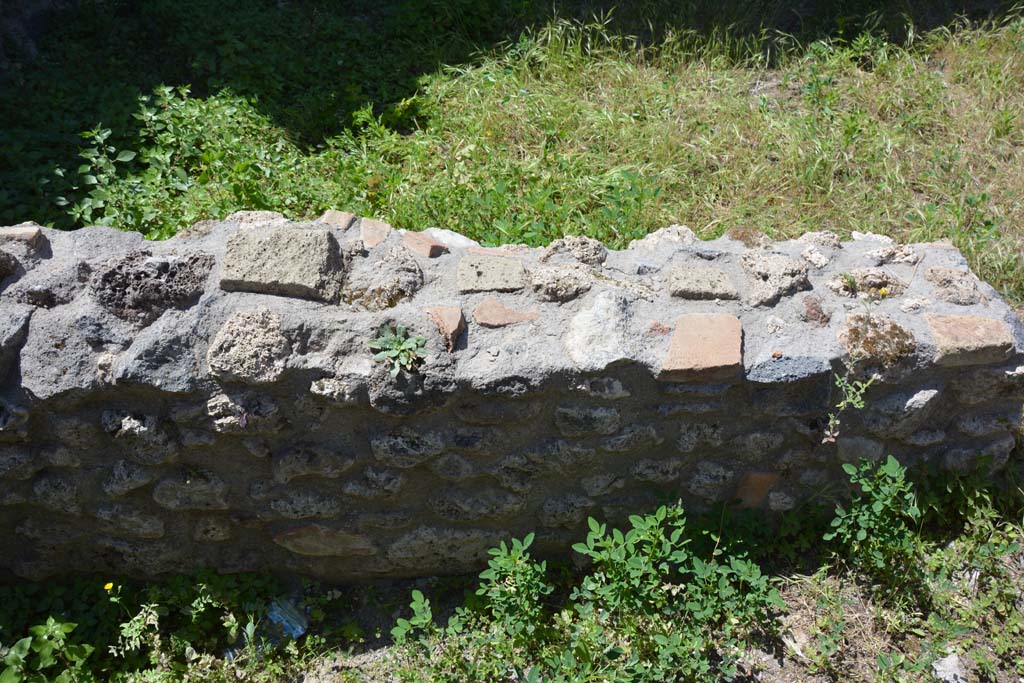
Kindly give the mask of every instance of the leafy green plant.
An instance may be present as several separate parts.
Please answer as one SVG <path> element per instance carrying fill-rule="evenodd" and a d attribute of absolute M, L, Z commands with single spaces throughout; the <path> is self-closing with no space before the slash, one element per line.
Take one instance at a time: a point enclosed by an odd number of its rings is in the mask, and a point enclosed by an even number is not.
<path fill-rule="evenodd" d="M 426 635 L 432 632 L 434 626 L 433 615 L 429 599 L 419 590 L 413 590 L 410 607 L 413 615 L 409 618 L 399 618 L 390 633 L 397 644 L 405 644 L 410 636 L 418 631 L 423 634 L 422 640 L 425 640 Z"/>
<path fill-rule="evenodd" d="M 20 639 L 10 646 L 2 661 L 4 667 L 0 674 L 0 683 L 70 683 L 75 680 L 93 651 L 93 647 L 87 644 L 77 644 L 69 642 L 69 635 L 77 628 L 75 623 L 57 621 L 51 615 L 44 624 L 31 627 L 28 636 Z"/>
<path fill-rule="evenodd" d="M 951 476 L 945 485 L 949 492 L 940 500 L 932 493 L 925 509 L 931 514 L 954 517 L 962 526 L 955 540 L 944 544 L 926 560 L 930 584 L 935 596 L 933 602 L 936 613 L 932 620 L 958 639 L 963 649 L 968 650 L 981 671 L 997 680 L 1000 668 L 1024 676 L 1024 614 L 1015 565 L 1019 564 L 1024 535 L 1021 525 L 1008 522 L 997 508 L 995 496 L 975 481 L 973 488 L 964 488 L 964 480 L 969 481 L 973 478 L 969 475 L 963 479 Z M 1018 518 L 1024 498 L 1019 490 L 1007 501 L 1005 491 L 1000 496 L 1012 506 L 1010 512 Z"/>
<path fill-rule="evenodd" d="M 392 377 L 397 377 L 400 372 L 415 373 L 426 357 L 425 350 L 426 339 L 422 336 L 409 337 L 407 328 L 401 325 L 394 327 L 385 324 L 378 330 L 378 337 L 369 342 L 370 348 L 378 352 L 373 358 L 378 362 L 384 362 L 390 366 L 389 372 Z"/>
<path fill-rule="evenodd" d="M 625 534 L 590 519 L 587 540 L 574 546 L 574 550 L 594 561 L 593 570 L 572 594 L 581 623 L 576 627 L 580 636 L 601 623 L 620 624 L 626 646 L 616 667 L 635 671 L 640 680 L 689 680 L 730 679 L 736 674 L 736 662 L 744 650 L 744 635 L 758 626 L 769 622 L 768 614 L 784 607 L 779 594 L 756 565 L 740 554 L 730 555 L 717 544 L 705 559 L 690 550 L 685 517 L 681 506 L 663 506 L 648 516 L 630 516 L 631 527 Z M 609 641 L 606 657 L 618 651 Z"/>
<path fill-rule="evenodd" d="M 529 557 L 534 535 L 492 549 L 488 569 L 481 574 L 481 583 L 474 595 L 478 604 L 457 609 L 444 628 L 434 626 L 429 601 L 419 592 L 413 593 L 412 618 L 399 620 L 392 634 L 403 643 L 412 643 L 427 659 L 432 681 L 497 680 L 514 679 L 563 683 L 606 680 L 657 683 L 665 681 L 721 681 L 733 679 L 749 634 L 771 632 L 771 615 L 785 604 L 759 567 L 739 553 L 729 553 L 717 537 L 714 546 L 705 552 L 693 549 L 681 506 L 664 506 L 649 515 L 632 517 L 625 533 L 590 519 L 587 539 L 573 547 L 590 562 L 589 572 L 558 592 L 545 564 Z M 567 604 L 561 607 L 551 597 L 560 593 Z"/>
<path fill-rule="evenodd" d="M 834 374 L 834 382 L 841 394 L 840 400 L 835 407 L 835 412 L 829 412 L 828 423 L 825 430 L 823 441 L 833 443 L 838 436 L 841 423 L 841 414 L 851 408 L 861 411 L 866 405 L 864 395 L 877 379 L 877 376 L 871 376 L 867 381 L 857 380 L 851 380 L 852 370 L 848 369 L 847 373 L 842 375 Z"/>
<path fill-rule="evenodd" d="M 482 582 L 476 593 L 483 598 L 491 618 L 500 625 L 515 644 L 520 645 L 540 637 L 538 631 L 543 630 L 545 617 L 545 600 L 555 589 L 546 579 L 547 563 L 533 561 L 528 550 L 535 537 L 531 532 L 523 540 L 513 539 L 511 544 L 501 543 L 499 547 L 490 549 L 488 567 L 480 576 Z"/>
<path fill-rule="evenodd" d="M 922 516 L 912 484 L 906 480 L 906 469 L 890 455 L 882 465 L 865 460 L 858 466 L 846 463 L 843 468 L 850 478 L 851 483 L 860 489 L 847 508 L 837 506 L 831 530 L 824 535 L 824 540 L 835 543 L 841 553 L 851 565 L 875 581 L 885 595 L 896 598 L 903 590 L 922 591 L 921 565 L 922 547 L 918 532 Z"/>

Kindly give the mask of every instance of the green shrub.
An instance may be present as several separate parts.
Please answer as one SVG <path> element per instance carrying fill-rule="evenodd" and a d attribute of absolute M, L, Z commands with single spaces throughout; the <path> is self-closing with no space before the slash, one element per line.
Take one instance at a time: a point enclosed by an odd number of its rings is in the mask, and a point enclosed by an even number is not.
<path fill-rule="evenodd" d="M 579 645 L 602 631 L 598 628 L 614 624 L 622 643 L 606 652 L 620 653 L 623 660 L 615 666 L 644 681 L 732 679 L 736 672 L 735 663 L 744 650 L 745 637 L 759 626 L 768 623 L 771 611 L 784 608 L 781 598 L 757 566 L 741 555 L 729 555 L 724 548 L 716 547 L 709 557 L 702 558 L 690 551 L 685 517 L 681 506 L 661 507 L 651 515 L 630 517 L 631 528 L 624 534 L 591 519 L 587 541 L 573 546 L 576 551 L 593 561 L 593 569 L 572 595 L 580 621 L 573 631 Z"/>
<path fill-rule="evenodd" d="M 307 157 L 246 100 L 226 90 L 203 100 L 191 97 L 188 88 L 159 87 L 152 96 L 140 96 L 135 118 L 138 126 L 129 149 L 118 149 L 110 143 L 111 130 L 99 128 L 82 133 L 87 145 L 79 152 L 82 159 L 70 196 L 57 198 L 77 225 L 104 224 L 144 233 L 151 238 L 165 238 L 205 217 L 222 216 L 239 209 L 279 210 L 294 215 L 329 203 L 324 187 L 337 189 L 332 182 L 314 179 L 323 172 L 310 166 L 318 159 Z"/>
<path fill-rule="evenodd" d="M 517 646 L 526 645 L 537 639 L 543 639 L 548 606 L 545 601 L 555 588 L 546 579 L 547 563 L 533 561 L 528 550 L 534 539 L 534 534 L 530 533 L 523 540 L 515 539 L 509 544 L 502 542 L 500 546 L 489 550 L 490 558 L 487 570 L 480 574 L 482 581 L 476 593 L 483 600 L 491 620 L 498 624 Z"/>
<path fill-rule="evenodd" d="M 514 675 L 520 680 L 656 682 L 732 680 L 749 635 L 771 630 L 771 615 L 785 606 L 776 590 L 753 562 L 717 546 L 704 558 L 691 551 L 683 509 L 677 505 L 662 507 L 650 515 L 630 517 L 631 527 L 624 533 L 591 519 L 587 539 L 573 548 L 591 562 L 591 570 L 568 591 L 567 603 L 561 609 L 548 601 L 555 587 L 546 577 L 547 565 L 529 558 L 532 536 L 495 548 L 477 594 L 483 601 L 479 610 L 459 609 L 444 629 L 433 625 L 422 594 L 414 594 L 413 619 L 400 621 L 398 631 L 403 639 L 418 628 L 431 670 L 431 680 L 493 680 Z"/>
<path fill-rule="evenodd" d="M 907 589 L 912 590 L 921 598 L 923 548 L 919 533 L 922 516 L 912 484 L 906 480 L 906 469 L 890 455 L 881 465 L 864 460 L 859 466 L 845 464 L 843 468 L 850 478 L 851 483 L 859 488 L 848 508 L 837 506 L 831 530 L 824 535 L 824 540 L 832 542 L 851 565 L 873 580 L 884 593 L 894 598 Z"/>
<path fill-rule="evenodd" d="M 62 623 L 49 616 L 45 624 L 30 627 L 29 635 L 13 643 L 2 660 L 3 667 L 0 671 L 0 683 L 69 683 L 80 679 L 85 663 L 93 651 L 93 646 L 69 642 L 69 636 L 78 626 L 71 622 Z"/>
<path fill-rule="evenodd" d="M 428 599 L 418 590 L 413 590 L 410 606 L 413 615 L 408 619 L 400 618 L 396 621 L 396 626 L 391 630 L 391 634 L 396 644 L 403 645 L 408 641 L 408 637 L 418 631 L 425 633 L 433 633 L 433 613 Z"/>

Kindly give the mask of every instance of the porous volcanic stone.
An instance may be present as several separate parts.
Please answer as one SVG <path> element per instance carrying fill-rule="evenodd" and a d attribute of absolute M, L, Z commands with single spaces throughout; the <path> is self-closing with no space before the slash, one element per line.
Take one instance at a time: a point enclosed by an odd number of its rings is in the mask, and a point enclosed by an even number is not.
<path fill-rule="evenodd" d="M 816 268 L 825 268 L 831 261 L 831 257 L 823 253 L 814 245 L 808 245 L 801 253 L 801 257 L 811 265 Z"/>
<path fill-rule="evenodd" d="M 465 522 L 478 520 L 506 518 L 521 511 L 526 503 L 523 497 L 499 489 L 489 488 L 473 490 L 445 488 L 431 496 L 428 502 L 431 509 L 440 517 L 448 520 Z"/>
<path fill-rule="evenodd" d="M 692 263 L 676 263 L 669 272 L 668 286 L 672 296 L 688 299 L 716 299 L 731 300 L 739 298 L 739 294 L 730 278 L 722 269 L 710 266 L 705 266 Z"/>
<path fill-rule="evenodd" d="M 106 527 L 129 536 L 144 539 L 158 539 L 163 537 L 165 532 L 164 522 L 157 516 L 148 514 L 133 506 L 121 504 L 110 504 L 99 507 L 96 512 L 96 517 L 103 522 Z"/>
<path fill-rule="evenodd" d="M 573 406 L 559 406 L 555 412 L 555 423 L 559 430 L 564 436 L 573 437 L 596 435 L 610 435 L 617 432 L 621 424 L 621 418 L 617 409 L 607 407 Z"/>
<path fill-rule="evenodd" d="M 25 480 L 31 479 L 44 465 L 38 462 L 26 448 L 13 448 L 0 451 L 0 479 Z"/>
<path fill-rule="evenodd" d="M 362 557 L 374 555 L 379 551 L 369 538 L 343 530 L 316 524 L 312 524 L 277 533 L 273 539 L 275 543 L 298 555 L 317 557 L 348 557 L 353 556 Z"/>
<path fill-rule="evenodd" d="M 343 265 L 339 247 L 333 235 L 326 229 L 282 228 L 238 230 L 228 240 L 220 284 L 225 291 L 244 291 L 310 299 L 335 303 L 339 297 L 343 275 Z"/>
<path fill-rule="evenodd" d="M 155 256 L 143 250 L 128 254 L 96 274 L 91 285 L 94 294 L 103 307 L 120 318 L 144 325 L 150 324 L 170 309 L 184 309 L 194 304 L 202 293 L 208 275 L 213 265 L 213 258 L 210 254 L 197 253 L 181 256 Z"/>
<path fill-rule="evenodd" d="M 338 498 L 313 491 L 290 489 L 279 494 L 270 504 L 270 508 L 273 513 L 285 519 L 299 519 L 314 518 L 329 519 L 337 516 L 341 510 L 341 502 Z"/>
<path fill-rule="evenodd" d="M 839 331 L 838 339 L 851 359 L 855 361 L 863 361 L 884 366 L 890 366 L 912 355 L 918 346 L 912 333 L 886 315 L 857 313 L 849 316 Z"/>
<path fill-rule="evenodd" d="M 458 262 L 456 279 L 459 291 L 464 293 L 490 291 L 508 292 L 522 289 L 527 283 L 526 273 L 521 261 L 515 258 L 480 254 L 466 254 Z"/>
<path fill-rule="evenodd" d="M 975 304 L 981 301 L 981 294 L 977 286 L 977 281 L 973 274 L 963 269 L 932 267 L 927 270 L 925 274 L 926 279 L 935 286 L 935 293 L 937 297 L 945 301 L 959 305 L 968 305 Z"/>
<path fill-rule="evenodd" d="M 633 317 L 629 298 L 618 291 L 605 290 L 598 293 L 586 308 L 581 309 L 569 322 L 569 328 L 563 339 L 563 345 L 568 356 L 576 366 L 585 371 L 600 371 L 619 362 L 633 359 L 637 352 L 630 330 Z"/>
<path fill-rule="evenodd" d="M 337 478 L 354 464 L 354 459 L 321 448 L 305 445 L 292 448 L 274 456 L 272 466 L 274 480 L 281 484 L 286 484 L 296 478 L 303 477 L 319 477 L 331 479 Z"/>
<path fill-rule="evenodd" d="M 396 244 L 386 246 L 367 257 L 361 256 L 350 260 L 343 294 L 346 301 L 372 311 L 379 311 L 394 307 L 404 300 L 414 295 L 424 285 L 424 275 L 415 258 L 406 249 Z"/>
<path fill-rule="evenodd" d="M 442 568 L 449 572 L 474 566 L 487 556 L 487 550 L 505 535 L 505 533 L 475 529 L 451 529 L 431 527 L 420 527 L 397 539 L 387 550 L 387 558 L 400 567 L 415 569 L 419 572 L 435 571 Z"/>
<path fill-rule="evenodd" d="M 569 236 L 557 239 L 550 243 L 541 256 L 541 260 L 546 261 L 559 254 L 567 254 L 582 263 L 595 266 L 602 264 L 607 257 L 607 250 L 601 242 L 593 238 L 582 236 Z"/>
<path fill-rule="evenodd" d="M 569 264 L 567 265 L 555 265 L 537 266 L 531 269 L 530 274 L 533 289 L 541 299 L 546 301 L 565 302 L 576 298 L 590 289 L 592 285 L 592 279 L 586 267 L 579 264 Z"/>
<path fill-rule="evenodd" d="M 152 482 L 156 477 L 156 469 L 136 464 L 126 460 L 120 460 L 110 469 L 110 474 L 102 486 L 104 492 L 110 497 L 119 497 L 144 486 Z"/>
<path fill-rule="evenodd" d="M 420 433 L 408 428 L 400 428 L 388 434 L 383 434 L 372 437 L 370 442 L 373 453 L 378 460 L 387 465 L 400 468 L 407 468 L 414 467 L 439 454 L 444 450 L 444 442 L 438 433 Z"/>
<path fill-rule="evenodd" d="M 19 265 L 19 261 L 14 255 L 0 249 L 0 282 L 17 272 Z"/>
<path fill-rule="evenodd" d="M 898 296 L 906 290 L 906 283 L 883 268 L 856 268 L 847 273 L 838 275 L 828 282 L 827 286 L 839 295 L 852 296 L 862 295 L 880 298 Z"/>
<path fill-rule="evenodd" d="M 291 352 L 291 346 L 281 331 L 281 318 L 276 314 L 264 308 L 251 311 L 239 311 L 233 314 L 219 330 L 211 343 L 207 356 L 211 372 L 221 380 L 256 384 L 276 381 L 284 369 L 285 363 Z"/>
<path fill-rule="evenodd" d="M 20 304 L 4 303 L 0 310 L 0 381 L 4 378 L 13 366 L 19 350 L 26 339 L 28 324 L 33 311 L 30 306 Z"/>
<path fill-rule="evenodd" d="M 784 255 L 768 252 L 755 251 L 746 253 L 742 258 L 742 265 L 749 275 L 749 299 L 752 306 L 773 306 L 782 297 L 810 287 L 807 275 L 807 265 Z"/>
<path fill-rule="evenodd" d="M 177 474 L 160 481 L 154 489 L 153 498 L 159 506 L 172 510 L 208 510 L 227 509 L 228 505 L 224 498 L 227 492 L 227 484 L 216 474 L 206 471 L 191 471 Z"/>

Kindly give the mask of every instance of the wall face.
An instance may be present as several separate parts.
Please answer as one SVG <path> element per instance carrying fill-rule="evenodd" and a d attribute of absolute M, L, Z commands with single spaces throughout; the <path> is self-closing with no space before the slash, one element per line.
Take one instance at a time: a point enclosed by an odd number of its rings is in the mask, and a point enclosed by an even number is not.
<path fill-rule="evenodd" d="M 584 238 L 567 238 L 546 249 L 487 249 L 447 231 L 403 233 L 378 222 L 329 211 L 318 223 L 295 224 L 273 214 L 247 212 L 204 224 L 161 244 L 103 227 L 64 233 L 28 226 L 0 229 L 0 567 L 34 579 L 64 570 L 151 574 L 208 565 L 225 570 L 285 570 L 341 580 L 467 571 L 481 566 L 486 549 L 504 538 L 537 530 L 541 550 L 561 553 L 580 536 L 589 515 L 616 521 L 676 496 L 695 509 L 726 499 L 779 512 L 813 496 L 835 497 L 842 487 L 841 463 L 892 453 L 913 468 L 967 469 L 983 460 L 997 471 L 1011 453 L 1024 399 L 1021 324 L 994 291 L 971 275 L 960 253 L 946 244 L 898 246 L 871 235 L 842 244 L 828 233 L 750 247 L 729 239 L 700 243 L 686 228 L 667 227 L 617 253 Z M 398 323 L 425 337 L 426 358 L 418 372 L 392 378 L 368 346 L 383 323 Z M 867 409 L 844 413 L 837 438 L 826 433 L 829 409 L 839 400 L 832 376 L 846 364 L 881 377 L 867 392 Z"/>

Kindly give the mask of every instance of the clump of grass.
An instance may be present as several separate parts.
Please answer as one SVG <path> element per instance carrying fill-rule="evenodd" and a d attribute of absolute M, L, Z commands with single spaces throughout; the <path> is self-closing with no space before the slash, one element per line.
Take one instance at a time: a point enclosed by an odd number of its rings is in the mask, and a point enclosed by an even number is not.
<path fill-rule="evenodd" d="M 165 65 L 104 55 L 138 82 L 202 77 L 201 97 L 164 89 L 132 108 L 125 86 L 95 82 L 93 98 L 75 104 L 103 118 L 87 135 L 82 164 L 62 163 L 59 177 L 39 170 L 54 154 L 39 155 L 46 146 L 70 147 L 60 102 L 2 110 L 14 125 L 2 136 L 6 166 L 0 212 L 6 221 L 41 219 L 66 225 L 102 222 L 164 238 L 192 222 L 244 208 L 273 208 L 301 219 L 333 205 L 379 216 L 409 229 L 437 223 L 491 243 L 513 241 L 543 244 L 568 232 L 592 235 L 615 247 L 672 221 L 689 225 L 706 238 L 736 227 L 784 238 L 810 229 L 871 230 L 910 240 L 949 238 L 964 251 L 980 275 L 1017 300 L 1024 299 L 1020 252 L 1022 131 L 1023 20 L 1013 13 L 995 24 L 960 24 L 926 33 L 872 29 L 869 21 L 802 44 L 756 26 L 775 10 L 767 5 L 745 14 L 730 5 L 722 11 L 740 23 L 732 31 L 715 24 L 693 31 L 700 18 L 662 4 L 589 23 L 543 19 L 538 7 L 526 2 L 518 9 L 477 7 L 463 14 L 445 9 L 434 17 L 446 38 L 423 34 L 421 16 L 366 15 L 397 36 L 414 36 L 409 52 L 427 66 L 417 82 L 407 75 L 417 70 L 401 59 L 354 61 L 351 71 L 326 66 L 338 60 L 327 44 L 303 71 L 299 54 L 272 59 L 234 33 L 204 32 L 194 55 L 173 39 L 162 46 L 171 58 Z M 276 45 L 275 25 L 309 23 L 304 9 L 242 11 L 246 31 Z M 184 10 L 205 18 L 213 6 L 194 0 L 183 10 L 164 3 L 124 14 L 118 32 L 160 16 L 173 23 Z M 53 132 L 34 140 L 19 117 L 23 109 L 45 113 Z M 353 40 L 364 34 L 329 12 L 330 25 Z M 472 46 L 495 41 L 506 30 L 512 37 L 467 62 Z M 61 36 L 69 59 L 88 31 Z M 658 19 L 640 41 L 622 32 Z M 15 75 L 30 92 L 35 71 L 28 69 Z M 446 58 L 463 65 L 435 69 Z M 39 78 L 53 77 L 43 59 Z M 260 93 L 261 102 L 235 92 Z"/>
<path fill-rule="evenodd" d="M 1017 171 L 1024 153 L 1016 112 L 1024 105 L 1023 19 L 1011 18 L 1000 23 L 941 30 L 899 46 L 868 33 L 851 40 L 825 40 L 774 51 L 770 69 L 754 41 L 671 33 L 651 47 L 615 33 L 604 23 L 552 22 L 484 55 L 473 65 L 442 69 L 421 79 L 419 91 L 379 115 L 367 106 L 354 112 L 351 125 L 310 153 L 246 100 L 227 91 L 199 99 L 182 90 L 162 90 L 138 106 L 138 127 L 101 140 L 102 128 L 90 133 L 80 174 L 68 169 L 67 210 L 76 223 L 105 222 L 163 238 L 194 221 L 244 208 L 277 209 L 299 219 L 336 206 L 383 218 L 405 229 L 439 224 L 488 243 L 519 242 L 541 245 L 567 233 L 588 234 L 616 247 L 670 222 L 689 225 L 705 238 L 733 229 L 784 239 L 808 230 L 876 231 L 905 240 L 952 239 L 980 275 L 1015 300 L 1024 300 L 1024 268 L 1017 257 L 1022 244 L 1024 178 Z"/>

